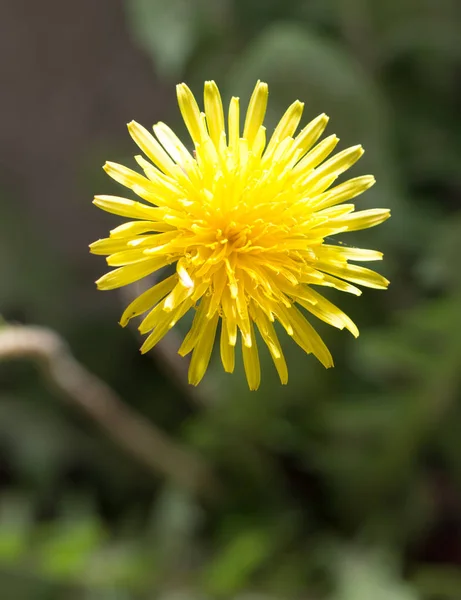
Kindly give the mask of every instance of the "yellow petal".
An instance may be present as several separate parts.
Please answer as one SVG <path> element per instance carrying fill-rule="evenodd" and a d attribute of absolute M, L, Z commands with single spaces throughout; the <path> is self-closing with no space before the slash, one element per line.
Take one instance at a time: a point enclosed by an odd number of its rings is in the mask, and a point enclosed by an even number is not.
<path fill-rule="evenodd" d="M 326 177 L 331 177 L 335 178 L 354 165 L 364 153 L 362 146 L 358 145 L 340 152 L 317 168 L 314 172 L 302 182 L 306 185 L 312 186 Z"/>
<path fill-rule="evenodd" d="M 309 287 L 303 292 L 308 295 L 312 301 L 307 300 L 301 297 L 296 298 L 297 302 L 315 316 L 322 320 L 339 329 L 347 328 L 355 337 L 358 337 L 359 333 L 358 329 L 351 319 L 342 311 L 332 303 Z"/>
<path fill-rule="evenodd" d="M 272 324 L 262 310 L 257 306 L 256 313 L 256 323 L 261 335 L 269 350 L 280 379 L 282 384 L 287 384 L 288 380 L 288 371 L 286 363 L 278 337 Z"/>
<path fill-rule="evenodd" d="M 186 287 L 180 281 L 171 292 L 165 299 L 163 303 L 163 308 L 166 312 L 170 312 L 192 295 L 194 289 Z"/>
<path fill-rule="evenodd" d="M 331 245 L 323 244 L 321 250 L 321 256 L 334 257 L 344 260 L 351 260 L 364 262 L 382 260 L 383 254 L 378 251 L 353 247 L 342 245 Z"/>
<path fill-rule="evenodd" d="M 117 239 L 121 239 L 126 238 L 131 239 L 139 234 L 150 232 L 167 232 L 173 230 L 172 226 L 162 222 L 144 221 L 132 221 L 130 222 L 126 222 L 110 231 L 110 238 Z"/>
<path fill-rule="evenodd" d="M 328 156 L 329 156 L 336 146 L 339 140 L 339 138 L 335 135 L 331 135 L 317 145 L 307 154 L 304 157 L 294 168 L 291 174 L 300 178 L 305 176 L 309 173 Z"/>
<path fill-rule="evenodd" d="M 209 307 L 209 297 L 204 297 L 201 301 L 197 309 L 191 328 L 185 337 L 178 352 L 181 356 L 184 356 L 191 352 L 196 345 L 197 344 L 205 323 L 211 319 L 206 319 Z"/>
<path fill-rule="evenodd" d="M 148 259 L 142 261 L 131 265 L 123 266 L 112 271 L 99 278 L 96 282 L 98 289 L 103 290 L 108 290 L 118 288 L 132 283 L 154 272 L 169 263 L 172 260 L 161 256 L 160 258 Z"/>
<path fill-rule="evenodd" d="M 363 286 L 379 289 L 385 289 L 389 286 L 389 281 L 379 274 L 369 269 L 355 265 L 348 264 L 344 266 L 340 266 L 335 264 L 331 264 L 327 262 L 323 263 L 319 261 L 316 268 L 332 275 Z"/>
<path fill-rule="evenodd" d="M 154 347 L 166 334 L 189 309 L 191 305 L 189 303 L 185 302 L 174 310 L 172 313 L 164 313 L 160 316 L 157 324 L 150 335 L 146 339 L 141 347 L 140 351 L 144 354 Z"/>
<path fill-rule="evenodd" d="M 120 197 L 101 195 L 95 197 L 93 201 L 94 204 L 107 212 L 121 216 L 138 219 L 152 219 L 152 221 L 157 221 L 163 218 L 165 212 L 163 208 L 153 207 L 135 201 Z"/>
<path fill-rule="evenodd" d="M 147 251 L 150 249 L 155 248 L 173 240 L 180 238 L 180 234 L 175 230 L 162 233 L 149 234 L 144 236 L 138 236 L 134 237 L 128 242 L 128 246 L 132 248 L 142 248 Z"/>
<path fill-rule="evenodd" d="M 193 158 L 185 146 L 172 130 L 164 123 L 160 122 L 153 126 L 154 132 L 160 142 L 171 157 L 176 163 L 183 164 L 190 164 L 193 160 Z"/>
<path fill-rule="evenodd" d="M 222 321 L 220 341 L 220 353 L 223 367 L 226 372 L 231 373 L 234 371 L 235 363 L 235 345 L 231 345 L 229 339 L 227 323 L 226 317 L 222 317 Z"/>
<path fill-rule="evenodd" d="M 263 125 L 259 129 L 255 139 L 252 151 L 254 157 L 260 158 L 264 150 L 266 142 L 266 129 Z"/>
<path fill-rule="evenodd" d="M 282 141 L 287 137 L 291 137 L 293 135 L 297 128 L 301 119 L 304 106 L 304 103 L 296 100 L 287 110 L 276 127 L 266 149 L 266 154 L 270 154 L 277 144 Z"/>
<path fill-rule="evenodd" d="M 89 245 L 91 253 L 98 255 L 107 255 L 111 254 L 115 252 L 119 252 L 127 248 L 127 239 L 121 239 L 123 240 L 118 239 L 104 238 L 96 241 Z"/>
<path fill-rule="evenodd" d="M 375 177 L 368 175 L 351 179 L 329 190 L 318 196 L 313 202 L 317 210 L 321 210 L 330 206 L 338 204 L 351 199 L 361 194 L 371 187 L 375 182 Z"/>
<path fill-rule="evenodd" d="M 186 268 L 185 267 L 184 262 L 185 261 L 181 260 L 177 262 L 177 271 L 179 278 L 185 288 L 193 288 L 194 286 L 194 282 L 191 278 Z"/>
<path fill-rule="evenodd" d="M 138 262 L 146 260 L 143 249 L 135 249 L 131 248 L 131 249 L 120 251 L 122 252 L 116 252 L 107 257 L 106 261 L 109 266 L 117 267 L 130 264 L 138 263 Z"/>
<path fill-rule="evenodd" d="M 345 281 L 324 273 L 322 281 L 317 284 L 325 286 L 332 287 L 344 292 L 350 293 L 354 295 L 359 296 L 362 294 L 362 290 Z"/>
<path fill-rule="evenodd" d="M 256 390 L 259 388 L 261 377 L 260 364 L 259 357 L 254 330 L 252 323 L 250 321 L 250 326 L 251 346 L 242 343 L 242 352 L 245 372 L 250 390 Z"/>
<path fill-rule="evenodd" d="M 163 304 L 164 303 L 160 302 L 154 306 L 143 319 L 139 325 L 138 329 L 141 334 L 145 334 L 151 331 L 155 328 L 162 323 L 167 323 L 172 317 L 171 313 L 168 313 L 163 310 Z"/>
<path fill-rule="evenodd" d="M 237 316 L 236 311 L 235 304 L 232 300 L 228 289 L 225 289 L 222 295 L 222 306 L 225 317 L 225 321 L 228 332 L 228 336 L 229 342 L 232 346 L 236 346 L 237 334 Z"/>
<path fill-rule="evenodd" d="M 218 148 L 221 136 L 224 131 L 224 115 L 221 97 L 217 86 L 214 81 L 208 81 L 205 83 L 204 96 L 204 105 L 208 128 L 210 136 L 216 147 Z"/>
<path fill-rule="evenodd" d="M 358 211 L 351 214 L 340 217 L 331 222 L 332 224 L 347 227 L 347 231 L 354 231 L 373 227 L 382 223 L 390 217 L 390 209 L 370 209 L 368 210 Z"/>
<path fill-rule="evenodd" d="M 293 306 L 287 311 L 293 328 L 293 339 L 308 353 L 312 352 L 326 368 L 333 367 L 333 359 L 327 347 L 319 335 L 301 313 L 300 311 Z"/>
<path fill-rule="evenodd" d="M 103 167 L 104 171 L 112 178 L 119 183 L 131 189 L 135 184 L 141 186 L 149 185 L 149 180 L 138 173 L 122 165 L 108 161 Z"/>
<path fill-rule="evenodd" d="M 121 318 L 120 323 L 124 328 L 131 318 L 141 315 L 151 308 L 166 296 L 173 288 L 177 281 L 177 275 L 172 275 L 147 290 L 130 303 L 125 310 Z"/>
<path fill-rule="evenodd" d="M 247 141 L 249 147 L 251 147 L 258 132 L 260 127 L 263 123 L 266 111 L 268 96 L 268 87 L 266 83 L 258 81 L 251 96 L 245 120 L 243 136 Z"/>
<path fill-rule="evenodd" d="M 205 373 L 209 363 L 214 342 L 219 315 L 216 313 L 211 319 L 206 320 L 196 345 L 193 351 L 191 362 L 189 368 L 189 383 L 193 385 L 198 385 Z"/>
<path fill-rule="evenodd" d="M 343 204 L 339 206 L 331 206 L 320 211 L 316 212 L 316 217 L 328 217 L 328 223 L 338 218 L 349 214 L 354 211 L 356 205 L 352 204 Z"/>
<path fill-rule="evenodd" d="M 132 189 L 136 187 L 146 190 L 161 197 L 165 195 L 170 196 L 173 198 L 180 198 L 184 193 L 179 184 L 180 182 L 176 180 L 177 170 L 177 166 L 172 167 L 173 172 L 171 176 L 163 173 L 143 157 L 140 155 L 135 155 L 135 160 L 144 171 L 147 177 L 147 183 L 144 179 L 144 185 L 133 184 Z M 182 178 L 181 183 L 184 183 L 184 178 Z M 180 173 L 184 174 L 180 169 Z"/>
<path fill-rule="evenodd" d="M 155 139 L 143 126 L 132 120 L 128 125 L 128 129 L 131 136 L 136 143 L 141 149 L 161 171 L 168 174 L 174 171 L 175 164 L 158 142 Z"/>
<path fill-rule="evenodd" d="M 209 319 L 217 310 L 221 303 L 221 300 L 227 280 L 225 269 L 221 269 L 215 273 L 213 279 L 213 285 L 211 294 L 209 310 L 207 316 Z"/>
<path fill-rule="evenodd" d="M 229 142 L 229 146 L 234 152 L 238 150 L 238 141 L 240 137 L 239 110 L 239 97 L 232 97 L 230 102 L 228 120 Z"/>
<path fill-rule="evenodd" d="M 301 155 L 307 152 L 317 141 L 325 129 L 329 119 L 327 115 L 323 113 L 309 123 L 295 138 L 295 147 L 301 151 Z"/>
<path fill-rule="evenodd" d="M 177 95 L 179 107 L 184 121 L 194 143 L 197 144 L 201 142 L 203 135 L 203 126 L 200 114 L 200 111 L 194 96 L 189 88 L 186 84 L 182 83 L 177 86 Z"/>

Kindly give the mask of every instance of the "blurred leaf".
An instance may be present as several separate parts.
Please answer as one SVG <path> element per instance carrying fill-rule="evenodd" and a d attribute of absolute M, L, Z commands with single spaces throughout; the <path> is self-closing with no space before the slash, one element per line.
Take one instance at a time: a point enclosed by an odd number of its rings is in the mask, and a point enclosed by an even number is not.
<path fill-rule="evenodd" d="M 157 571 L 156 565 L 152 563 L 149 552 L 140 544 L 136 542 L 119 542 L 115 541 L 99 548 L 92 553 L 91 560 L 86 563 L 84 569 L 79 575 L 79 580 L 84 581 L 89 585 L 94 586 L 99 591 L 104 587 L 112 587 L 122 592 L 121 586 L 131 589 L 140 589 L 147 583 L 152 584 L 156 581 Z"/>
<path fill-rule="evenodd" d="M 213 595 L 225 595 L 237 592 L 248 580 L 255 570 L 259 568 L 271 553 L 273 548 L 268 531 L 257 529 L 249 529 L 238 533 L 210 563 L 206 566 L 203 578 L 204 587 Z"/>
<path fill-rule="evenodd" d="M 461 583 L 461 571 L 458 567 L 446 566 L 437 566 L 425 565 L 420 567 L 412 579 L 415 587 L 420 591 L 423 597 L 432 598 L 436 598 L 439 600 L 456 600 L 460 597 Z"/>
<path fill-rule="evenodd" d="M 154 507 L 149 535 L 155 544 L 156 550 L 156 567 L 161 573 L 163 578 L 167 579 L 178 570 L 185 570 L 193 565 L 197 560 L 196 535 L 203 516 L 196 502 L 187 491 L 167 484 L 162 490 Z"/>
<path fill-rule="evenodd" d="M 333 600 L 417 600 L 419 595 L 406 583 L 401 580 L 393 564 L 383 556 L 373 551 L 351 547 L 344 547 L 339 553 L 336 564 L 337 590 Z"/>
<path fill-rule="evenodd" d="M 47 403 L 47 393 L 37 389 L 9 396 L 0 396 L 0 435 L 4 445 L 8 448 L 9 459 L 14 463 L 22 476 L 34 481 L 38 485 L 46 485 L 54 478 L 58 469 L 68 462 L 77 451 L 82 452 L 82 446 L 78 439 L 78 434 L 56 409 L 51 405 Z"/>
<path fill-rule="evenodd" d="M 163 542 L 162 545 L 165 552 L 166 545 L 170 544 L 174 547 L 177 541 L 183 538 L 189 538 L 200 522 L 201 513 L 194 499 L 190 497 L 187 491 L 167 485 L 159 496 L 153 517 L 153 527 L 156 539 Z"/>
<path fill-rule="evenodd" d="M 163 76 L 174 79 L 180 77 L 186 63 L 197 41 L 198 34 L 199 16 L 197 12 L 197 0 L 125 0 L 128 21 L 138 42 L 153 60 L 158 70 Z"/>
<path fill-rule="evenodd" d="M 54 578 L 73 578 L 79 576 L 90 561 L 93 554 L 100 546 L 104 538 L 104 534 L 100 524 L 96 519 L 90 517 L 72 522 L 57 522 L 44 528 L 40 535 L 41 539 L 36 548 L 38 571 Z"/>
<path fill-rule="evenodd" d="M 421 281 L 425 284 L 434 289 L 438 289 L 447 287 L 459 289 L 461 282 L 461 273 L 458 262 L 461 251 L 461 213 L 453 215 L 450 219 L 445 220 L 435 227 L 432 239 L 428 240 L 428 245 L 426 256 L 422 257 L 417 268 L 417 273 Z"/>
<path fill-rule="evenodd" d="M 450 66 L 450 61 L 457 62 L 461 59 L 461 48 L 459 44 L 459 20 L 448 11 L 445 15 L 443 10 L 427 11 L 422 10 L 422 14 L 414 15 L 410 18 L 395 22 L 381 38 L 380 42 L 383 54 L 381 58 L 384 64 L 413 54 L 413 59 L 427 66 L 434 63 L 434 58 L 437 64 L 446 68 Z"/>
<path fill-rule="evenodd" d="M 1 497 L 0 504 L 0 564 L 19 563 L 24 557 L 28 549 L 29 543 L 29 536 L 32 525 L 32 508 L 28 499 L 24 497 L 13 494 L 5 494 Z"/>

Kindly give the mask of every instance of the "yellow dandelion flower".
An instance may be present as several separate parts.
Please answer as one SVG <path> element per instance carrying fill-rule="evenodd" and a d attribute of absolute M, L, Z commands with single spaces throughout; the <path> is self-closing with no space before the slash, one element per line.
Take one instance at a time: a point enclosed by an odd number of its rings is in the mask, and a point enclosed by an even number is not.
<path fill-rule="evenodd" d="M 380 252 L 324 242 L 335 234 L 376 226 L 391 216 L 388 209 L 357 210 L 350 201 L 375 183 L 373 175 L 359 176 L 331 187 L 337 178 L 359 159 L 364 152 L 360 145 L 349 148 L 327 159 L 339 140 L 334 134 L 317 143 L 327 124 L 328 116 L 321 114 L 295 135 L 302 116 L 303 103 L 296 101 L 287 110 L 267 142 L 263 123 L 268 99 L 268 84 L 258 82 L 251 97 L 241 132 L 239 98 L 230 99 L 227 128 L 221 96 L 215 83 L 209 80 L 204 86 L 204 113 L 200 109 L 192 93 L 184 83 L 176 87 L 180 110 L 195 147 L 193 155 L 164 122 L 153 126 L 155 137 L 135 121 L 128 124 L 130 135 L 148 159 L 135 157 L 144 174 L 108 161 L 104 168 L 113 179 L 130 189 L 145 202 L 110 196 L 95 196 L 94 203 L 105 211 L 130 219 L 90 246 L 92 253 L 106 255 L 108 265 L 116 268 L 96 281 L 99 289 L 107 290 L 125 286 L 173 264 L 172 275 L 158 277 L 158 282 L 133 301 L 124 311 L 120 325 L 125 326 L 131 318 L 148 312 L 138 329 L 148 335 L 140 349 L 144 353 L 151 349 L 192 308 L 195 312 L 193 323 L 178 352 L 183 356 L 192 353 L 189 371 L 189 383 L 197 385 L 206 371 L 220 322 L 220 352 L 224 370 L 233 373 L 235 345 L 240 331 L 244 367 L 250 389 L 257 389 L 261 381 L 256 329 L 268 347 L 282 383 L 288 383 L 287 367 L 274 324 L 276 320 L 306 353 L 313 353 L 326 368 L 334 365 L 329 350 L 305 316 L 306 312 L 340 329 L 346 328 L 356 337 L 359 329 L 346 314 L 312 288 L 323 285 L 358 295 L 362 292 L 353 284 L 376 288 L 387 288 L 388 280 L 371 270 L 348 262 L 381 260 Z"/>

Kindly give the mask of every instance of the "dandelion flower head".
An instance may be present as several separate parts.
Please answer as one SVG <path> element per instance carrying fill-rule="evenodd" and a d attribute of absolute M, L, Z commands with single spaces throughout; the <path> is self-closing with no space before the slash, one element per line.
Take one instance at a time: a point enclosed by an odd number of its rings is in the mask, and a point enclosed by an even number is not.
<path fill-rule="evenodd" d="M 332 235 L 376 226 L 389 217 L 388 209 L 355 210 L 355 205 L 348 202 L 375 184 L 373 175 L 360 176 L 332 186 L 337 178 L 359 159 L 364 152 L 360 144 L 342 151 L 329 158 L 339 140 L 334 134 L 317 143 L 329 120 L 323 113 L 297 132 L 304 104 L 296 100 L 287 110 L 269 138 L 263 124 L 268 98 L 268 84 L 257 82 L 244 118 L 240 117 L 239 99 L 232 96 L 226 118 L 218 86 L 211 80 L 204 85 L 204 112 L 200 110 L 191 90 L 184 84 L 177 85 L 178 104 L 193 144 L 192 153 L 165 123 L 154 124 L 153 135 L 135 121 L 128 124 L 130 134 L 145 156 L 134 157 L 144 174 L 108 161 L 103 169 L 116 181 L 134 192 L 142 201 L 104 195 L 95 196 L 94 203 L 103 210 L 130 219 L 111 231 L 109 236 L 90 245 L 92 253 L 106 255 L 108 265 L 115 268 L 97 281 L 99 290 L 119 288 L 156 273 L 156 281 L 127 307 L 120 320 L 123 327 L 131 318 L 147 313 L 139 327 L 142 334 L 148 334 L 140 350 L 147 353 L 191 308 L 195 312 L 192 325 L 179 350 L 181 356 L 193 352 L 189 368 L 189 383 L 198 384 L 206 372 L 218 330 L 221 360 L 226 372 L 234 372 L 236 343 L 241 339 L 244 368 L 250 389 L 257 389 L 260 383 L 260 365 L 256 334 L 266 343 L 282 383 L 288 383 L 287 366 L 274 324 L 278 323 L 305 352 L 314 354 L 325 367 L 333 366 L 331 354 L 307 317 L 311 315 L 357 336 L 359 331 L 351 319 L 316 290 L 322 285 L 360 296 L 358 285 L 374 288 L 387 288 L 388 280 L 371 270 L 348 262 L 381 260 L 381 252 L 332 243 Z"/>

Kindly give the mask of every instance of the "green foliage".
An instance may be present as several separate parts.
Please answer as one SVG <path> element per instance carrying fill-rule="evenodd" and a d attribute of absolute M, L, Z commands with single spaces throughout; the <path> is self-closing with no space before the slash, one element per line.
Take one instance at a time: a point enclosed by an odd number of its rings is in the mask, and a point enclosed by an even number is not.
<path fill-rule="evenodd" d="M 198 30 L 199 22 L 197 12 L 197 0 L 134 0 L 126 4 L 127 16 L 135 29 L 137 40 L 153 58 L 155 66 L 162 75 L 169 77 L 176 77 L 182 75 L 186 63 L 198 40 Z"/>
<path fill-rule="evenodd" d="M 395 600 L 417 600 L 417 594 L 406 584 L 399 581 L 397 574 L 386 558 L 378 555 L 370 549 L 361 548 L 345 548 L 338 557 L 338 568 L 339 589 L 334 596 L 335 600 L 367 600 L 371 598 L 378 600 L 387 600 L 391 598 Z"/>
<path fill-rule="evenodd" d="M 227 543 L 218 555 L 211 559 L 210 563 L 207 567 L 204 576 L 204 587 L 213 597 L 233 593 L 243 587 L 252 574 L 260 565 L 264 563 L 271 548 L 271 542 L 268 531 L 246 529 L 241 532 L 235 532 L 231 541 Z"/>
<path fill-rule="evenodd" d="M 247 391 L 240 354 L 234 376 L 223 374 L 217 354 L 197 396 L 180 386 L 158 354 L 139 358 L 135 336 L 117 328 L 116 319 L 126 298 L 113 307 L 105 294 L 98 310 L 73 298 L 83 280 L 64 257 L 51 251 L 52 232 L 36 228 L 33 215 L 17 208 L 21 199 L 2 187 L 2 196 L 16 199 L 0 206 L 0 311 L 5 319 L 42 323 L 64 332 L 78 359 L 110 384 L 133 407 L 187 449 L 207 460 L 222 488 L 209 503 L 147 471 L 74 410 L 57 399 L 55 391 L 25 364 L 0 363 L 0 596 L 6 599 L 71 600 L 205 600 L 219 598 L 238 600 L 457 600 L 461 589 L 461 451 L 459 441 L 461 370 L 461 253 L 459 82 L 461 56 L 459 3 L 455 0 L 394 0 L 373 3 L 362 0 L 124 0 L 126 25 L 135 44 L 148 60 L 163 89 L 185 79 L 199 96 L 204 79 L 216 79 L 226 98 L 239 94 L 244 108 L 257 78 L 270 85 L 269 129 L 295 98 L 305 101 L 306 120 L 324 111 L 331 117 L 329 133 L 338 133 L 343 147 L 361 142 L 367 152 L 353 174 L 375 173 L 378 184 L 359 201 L 361 207 L 391 207 L 394 217 L 380 228 L 357 233 L 346 242 L 385 251 L 385 262 L 377 268 L 392 280 L 388 293 L 366 290 L 360 299 L 330 294 L 361 328 L 360 339 L 318 324 L 335 358 L 336 369 L 327 371 L 281 335 L 290 371 L 290 384 L 282 389 L 267 351 L 261 350 L 263 381 L 257 394 Z M 81 178 L 99 167 L 85 162 Z"/>

